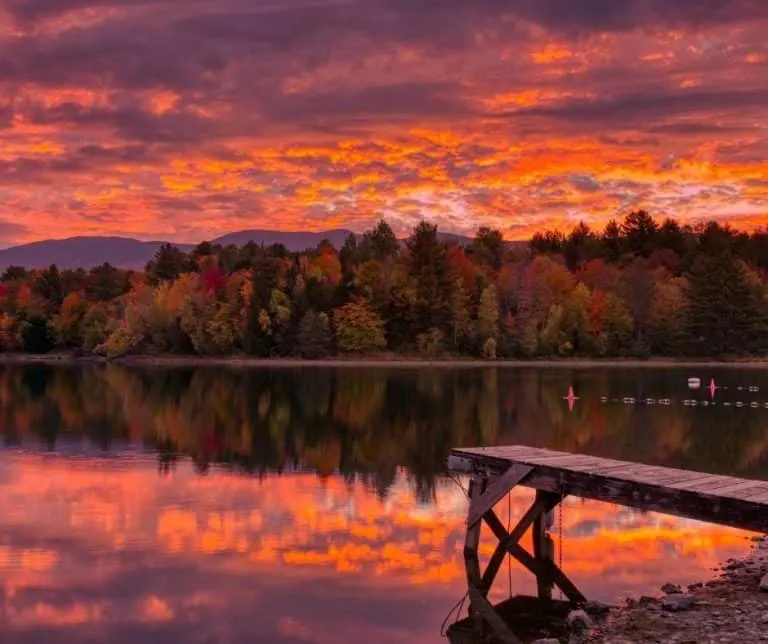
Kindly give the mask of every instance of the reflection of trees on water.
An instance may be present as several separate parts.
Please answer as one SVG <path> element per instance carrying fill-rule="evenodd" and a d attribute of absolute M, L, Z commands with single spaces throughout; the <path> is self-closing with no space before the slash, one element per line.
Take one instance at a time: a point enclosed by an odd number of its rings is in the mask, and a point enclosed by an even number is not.
<path fill-rule="evenodd" d="M 505 443 L 521 443 L 695 469 L 760 477 L 768 475 L 768 409 L 666 407 L 601 403 L 600 396 L 667 397 L 679 388 L 683 377 L 675 370 L 465 369 L 261 369 L 257 370 L 197 369 L 135 369 L 112 365 L 105 367 L 77 368 L 33 366 L 0 368 L 0 430 L 7 445 L 35 437 L 50 448 L 64 437 L 84 437 L 105 450 L 115 443 L 145 444 L 157 450 L 160 471 L 170 472 L 180 455 L 190 456 L 201 473 L 214 464 L 255 474 L 309 467 L 323 477 L 338 473 L 350 479 L 363 478 L 384 497 L 402 466 L 407 468 L 419 497 L 429 499 L 449 448 L 454 446 Z M 572 384 L 580 398 L 570 413 L 562 397 Z"/>

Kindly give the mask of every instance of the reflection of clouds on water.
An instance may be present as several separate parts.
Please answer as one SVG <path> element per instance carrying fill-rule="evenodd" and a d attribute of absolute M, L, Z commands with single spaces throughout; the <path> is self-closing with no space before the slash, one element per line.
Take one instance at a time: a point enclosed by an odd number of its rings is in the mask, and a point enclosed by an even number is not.
<path fill-rule="evenodd" d="M 215 472 L 203 478 L 194 475 L 189 464 L 181 463 L 174 477 L 158 477 L 152 460 L 130 459 L 130 467 L 113 459 L 78 464 L 32 455 L 0 454 L 6 482 L 0 488 L 0 576 L 4 614 L 14 633 L 55 626 L 84 636 L 96 628 L 139 632 L 162 625 L 165 636 L 198 635 L 190 621 L 218 637 L 234 637 L 253 609 L 243 604 L 258 601 L 260 615 L 269 604 L 263 637 L 285 637 L 282 631 L 309 624 L 314 628 L 339 612 L 339 602 L 350 602 L 344 610 L 346 624 L 357 623 L 361 633 L 377 633 L 372 642 L 396 637 L 391 628 L 424 630 L 427 612 L 434 611 L 436 623 L 464 589 L 462 550 L 467 499 L 453 480 L 439 481 L 432 504 L 418 500 L 403 471 L 384 502 L 365 485 L 332 477 L 322 480 L 311 474 L 266 477 L 261 480 Z M 682 583 L 704 577 L 715 563 L 744 549 L 743 539 L 734 531 L 577 499 L 568 499 L 562 515 L 565 542 L 562 548 L 566 571 L 589 596 L 610 600 L 627 593 L 648 592 L 663 580 Z M 532 500 L 530 492 L 522 490 L 501 501 L 496 510 L 505 522 L 509 506 L 514 521 Z M 512 569 L 515 586 L 530 592 L 531 579 L 516 565 Z M 404 611 L 396 626 L 379 623 L 378 612 Z M 481 544 L 481 555 L 488 558 L 496 543 L 486 535 Z M 303 608 L 295 614 L 296 600 Z"/>
<path fill-rule="evenodd" d="M 568 534 L 577 537 L 586 537 L 593 536 L 601 527 L 601 522 L 594 520 L 583 520 L 574 524 L 569 527 Z"/>

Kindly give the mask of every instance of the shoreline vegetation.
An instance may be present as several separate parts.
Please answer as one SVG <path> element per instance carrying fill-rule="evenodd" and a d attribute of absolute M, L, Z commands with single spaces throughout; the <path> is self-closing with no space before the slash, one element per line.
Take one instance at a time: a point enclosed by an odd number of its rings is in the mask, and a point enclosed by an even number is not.
<path fill-rule="evenodd" d="M 506 243 L 500 231 L 482 227 L 468 244 L 441 235 L 435 226 L 421 221 L 407 240 L 398 240 L 385 220 L 363 235 L 350 235 L 339 249 L 327 241 L 299 253 L 280 246 L 200 244 L 187 252 L 165 243 L 141 272 L 106 265 L 85 269 L 7 267 L 0 277 L 0 353 L 69 353 L 117 358 L 169 355 L 235 363 L 244 354 L 248 360 L 339 359 L 353 358 L 364 362 L 413 363 L 414 356 L 436 365 L 464 364 L 464 359 L 550 361 L 632 360 L 740 358 L 768 356 L 768 230 L 747 233 L 713 222 L 690 227 L 669 219 L 660 222 L 641 210 L 596 232 L 581 223 L 567 235 L 554 230 L 536 234 L 527 245 Z"/>
<path fill-rule="evenodd" d="M 113 357 L 67 353 L 30 354 L 25 353 L 0 353 L 0 365 L 42 364 L 47 365 L 96 365 L 115 364 L 131 366 L 169 368 L 178 367 L 201 367 L 216 366 L 234 368 L 303 368 L 307 367 L 330 368 L 340 367 L 367 368 L 602 368 L 721 368 L 736 367 L 762 369 L 768 368 L 768 357 L 701 358 L 697 359 L 685 358 L 653 357 L 644 359 L 628 358 L 589 358 L 571 357 L 528 359 L 489 359 L 449 356 L 433 358 L 417 355 L 383 354 L 365 357 L 355 356 L 341 356 L 313 359 L 298 357 L 254 357 L 243 355 L 227 356 L 173 355 L 137 354 Z"/>

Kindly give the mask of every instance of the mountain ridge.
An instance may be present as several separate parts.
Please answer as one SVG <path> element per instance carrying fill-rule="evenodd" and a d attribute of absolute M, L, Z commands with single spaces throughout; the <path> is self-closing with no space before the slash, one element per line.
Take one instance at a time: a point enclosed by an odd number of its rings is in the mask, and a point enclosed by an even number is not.
<path fill-rule="evenodd" d="M 144 241 L 120 235 L 76 236 L 67 238 L 38 240 L 0 250 L 0 272 L 11 266 L 22 266 L 28 269 L 39 269 L 55 264 L 61 269 L 90 268 L 108 263 L 120 268 L 136 270 L 143 270 L 147 263 L 164 243 L 169 243 L 186 252 L 194 248 L 197 244 L 171 242 L 160 240 Z M 315 247 L 326 238 L 337 248 L 341 248 L 348 235 L 360 235 L 347 229 L 340 228 L 321 231 L 283 231 L 251 229 L 232 232 L 207 241 L 214 244 L 241 246 L 249 242 L 267 245 L 282 243 L 290 252 L 298 252 Z M 442 241 L 464 244 L 471 242 L 471 237 L 443 232 L 438 234 Z"/>

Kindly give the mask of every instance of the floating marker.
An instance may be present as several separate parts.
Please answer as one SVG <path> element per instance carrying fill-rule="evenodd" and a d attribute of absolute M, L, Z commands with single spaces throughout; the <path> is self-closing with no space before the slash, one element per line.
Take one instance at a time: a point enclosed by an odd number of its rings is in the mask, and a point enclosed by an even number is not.
<path fill-rule="evenodd" d="M 626 397 L 621 401 L 625 404 L 633 404 L 636 402 L 634 397 Z"/>
<path fill-rule="evenodd" d="M 750 407 L 755 408 L 757 408 L 759 406 L 757 402 L 752 402 L 751 404 L 750 402 Z"/>
<path fill-rule="evenodd" d="M 649 398 L 645 400 L 645 403 L 649 405 L 653 405 L 656 404 L 656 400 L 652 398 Z"/>
<path fill-rule="evenodd" d="M 741 401 L 737 401 L 735 404 L 736 407 L 742 407 L 746 404 L 745 403 Z"/>
<path fill-rule="evenodd" d="M 723 406 L 730 407 L 731 405 L 731 403 L 729 402 L 725 402 L 724 401 Z"/>
<path fill-rule="evenodd" d="M 709 385 L 710 396 L 713 400 L 714 399 L 715 393 L 718 387 L 717 386 L 713 377 L 712 379 L 711 377 Z"/>
<path fill-rule="evenodd" d="M 688 379 L 688 387 L 691 389 L 697 389 L 701 386 L 701 382 L 700 378 L 694 377 L 692 377 Z"/>
<path fill-rule="evenodd" d="M 575 401 L 580 398 L 576 397 L 572 386 L 569 386 L 568 395 L 564 398 L 568 403 L 569 411 L 572 411 L 574 406 Z"/>
<path fill-rule="evenodd" d="M 604 396 L 601 396 L 600 399 L 600 401 L 604 403 L 607 402 L 608 398 Z"/>

